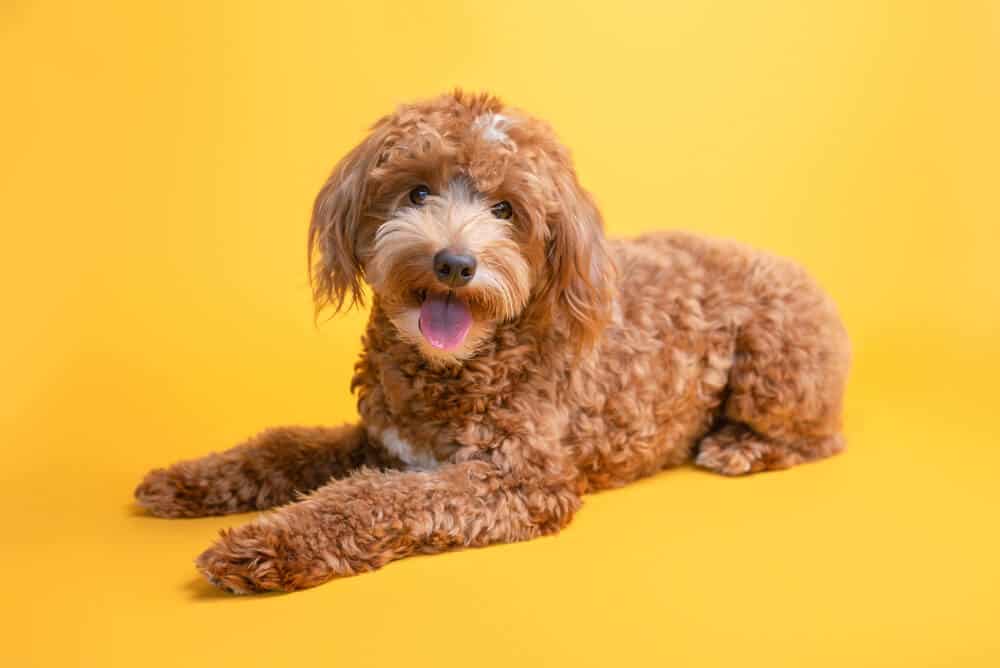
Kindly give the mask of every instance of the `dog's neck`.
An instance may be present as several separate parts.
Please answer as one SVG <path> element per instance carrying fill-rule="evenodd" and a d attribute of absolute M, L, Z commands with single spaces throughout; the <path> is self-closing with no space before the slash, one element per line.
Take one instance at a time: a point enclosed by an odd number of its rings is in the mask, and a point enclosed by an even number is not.
<path fill-rule="evenodd" d="M 392 451 L 406 463 L 424 465 L 431 461 L 445 461 L 464 445 L 486 437 L 485 431 L 500 428 L 494 423 L 513 413 L 501 409 L 512 401 L 550 401 L 555 412 L 566 402 L 573 403 L 574 376 L 580 368 L 593 368 L 598 350 L 578 352 L 561 329 L 538 321 L 515 320 L 498 324 L 492 335 L 484 340 L 475 354 L 467 359 L 447 364 L 428 359 L 416 344 L 402 337 L 376 299 L 373 306 L 364 338 L 362 355 L 355 367 L 352 388 L 357 394 L 359 414 L 370 435 L 400 447 Z"/>

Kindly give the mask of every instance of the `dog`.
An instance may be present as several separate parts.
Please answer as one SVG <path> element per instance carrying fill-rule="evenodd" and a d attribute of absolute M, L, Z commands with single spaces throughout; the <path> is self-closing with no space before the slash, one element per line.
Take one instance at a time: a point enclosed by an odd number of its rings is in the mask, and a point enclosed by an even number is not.
<path fill-rule="evenodd" d="M 316 199 L 308 237 L 313 291 L 318 311 L 362 305 L 370 286 L 371 312 L 351 387 L 357 394 L 359 423 L 337 427 L 288 427 L 269 430 L 230 450 L 149 473 L 135 491 L 137 502 L 159 517 L 192 517 L 279 508 L 244 526 L 226 531 L 195 562 L 209 582 L 233 593 L 297 590 L 373 569 L 409 555 L 529 539 L 557 532 L 572 519 L 586 493 L 618 486 L 692 460 L 698 466 L 729 476 L 786 468 L 843 450 L 841 410 L 850 357 L 849 338 L 832 302 L 798 265 L 739 244 L 675 232 L 658 232 L 630 240 L 606 240 L 599 210 L 576 176 L 569 154 L 548 125 L 487 95 L 456 92 L 402 107 L 377 122 L 366 139 L 338 163 Z"/>

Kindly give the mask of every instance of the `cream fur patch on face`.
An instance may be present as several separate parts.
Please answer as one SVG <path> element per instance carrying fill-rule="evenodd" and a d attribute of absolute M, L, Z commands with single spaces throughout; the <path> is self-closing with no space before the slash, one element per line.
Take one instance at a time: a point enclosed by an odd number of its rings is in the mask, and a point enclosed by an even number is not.
<path fill-rule="evenodd" d="M 473 123 L 473 127 L 481 132 L 482 137 L 487 141 L 505 144 L 514 147 L 516 146 L 507 133 L 507 130 L 513 125 L 513 121 L 509 117 L 499 114 L 488 112 L 477 117 Z"/>

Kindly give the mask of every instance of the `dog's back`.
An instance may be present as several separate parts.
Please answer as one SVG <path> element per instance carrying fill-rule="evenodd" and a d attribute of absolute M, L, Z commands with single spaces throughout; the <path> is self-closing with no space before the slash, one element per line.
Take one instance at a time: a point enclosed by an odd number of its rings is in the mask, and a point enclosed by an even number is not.
<path fill-rule="evenodd" d="M 832 303 L 802 269 L 793 263 L 734 242 L 710 239 L 686 233 L 662 232 L 609 244 L 618 270 L 616 316 L 594 359 L 578 367 L 579 386 L 589 388 L 578 399 L 580 419 L 574 422 L 569 440 L 592 487 L 615 486 L 689 459 L 701 440 L 698 463 L 727 474 L 782 467 L 841 449 L 839 433 L 840 405 L 850 355 L 846 335 Z M 720 453 L 715 446 L 715 433 L 731 438 Z"/>

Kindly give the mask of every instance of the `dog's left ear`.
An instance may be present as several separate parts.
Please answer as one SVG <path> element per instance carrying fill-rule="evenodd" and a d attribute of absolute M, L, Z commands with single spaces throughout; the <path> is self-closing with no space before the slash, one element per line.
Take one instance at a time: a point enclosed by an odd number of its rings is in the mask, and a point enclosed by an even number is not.
<path fill-rule="evenodd" d="M 545 290 L 551 294 L 553 307 L 565 315 L 569 323 L 573 336 L 580 345 L 587 346 L 599 336 L 611 318 L 616 272 L 608 251 L 603 229 L 603 221 L 599 211 L 591 196 L 581 187 L 571 166 L 556 171 L 560 174 L 553 182 L 556 206 L 549 214 L 548 262 L 550 270 L 549 284 Z"/>
<path fill-rule="evenodd" d="M 317 312 L 326 306 L 333 306 L 335 310 L 363 303 L 362 281 L 363 268 L 356 249 L 368 201 L 370 176 L 381 160 L 387 143 L 389 120 L 387 116 L 374 125 L 369 136 L 338 163 L 316 198 L 309 231 L 308 250 L 311 283 Z"/>

